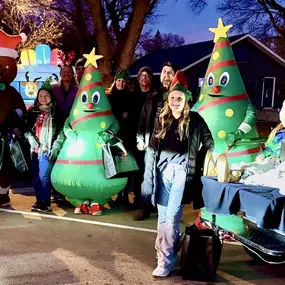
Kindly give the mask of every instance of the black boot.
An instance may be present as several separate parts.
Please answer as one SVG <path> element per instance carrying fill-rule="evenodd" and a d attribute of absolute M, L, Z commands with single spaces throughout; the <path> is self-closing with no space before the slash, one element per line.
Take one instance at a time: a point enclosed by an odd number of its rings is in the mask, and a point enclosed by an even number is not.
<path fill-rule="evenodd" d="M 148 218 L 150 218 L 150 213 L 149 209 L 145 208 L 140 210 L 139 210 L 136 216 L 134 216 L 133 220 L 136 221 L 140 221 L 144 220 Z"/>
<path fill-rule="evenodd" d="M 10 202 L 9 193 L 5 194 L 0 194 L 0 207 L 8 207 L 10 206 Z"/>

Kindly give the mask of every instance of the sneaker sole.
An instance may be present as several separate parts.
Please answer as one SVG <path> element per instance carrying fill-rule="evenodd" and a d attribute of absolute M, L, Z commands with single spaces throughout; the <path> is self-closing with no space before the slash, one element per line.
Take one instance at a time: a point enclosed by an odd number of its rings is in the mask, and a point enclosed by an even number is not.
<path fill-rule="evenodd" d="M 99 212 L 91 213 L 90 215 L 94 216 L 98 216 L 102 214 L 102 211 L 97 211 Z"/>
<path fill-rule="evenodd" d="M 36 212 L 38 211 L 38 208 L 32 207 L 31 206 L 31 211 Z"/>
<path fill-rule="evenodd" d="M 43 209 L 37 209 L 38 212 L 49 212 L 53 209 L 41 210 Z"/>
<path fill-rule="evenodd" d="M 158 275 L 152 274 L 153 277 L 160 278 L 168 277 L 170 274 L 170 272 L 166 273 L 168 274 Z"/>

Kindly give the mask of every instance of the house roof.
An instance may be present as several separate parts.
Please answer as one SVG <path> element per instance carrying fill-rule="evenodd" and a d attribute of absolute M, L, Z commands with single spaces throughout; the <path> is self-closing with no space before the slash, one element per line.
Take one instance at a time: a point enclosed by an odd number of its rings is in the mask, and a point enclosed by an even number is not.
<path fill-rule="evenodd" d="M 156 75 L 160 74 L 163 63 L 167 61 L 171 61 L 175 62 L 178 66 L 178 68 L 184 71 L 188 69 L 211 56 L 214 45 L 213 40 L 208 41 L 195 43 L 167 49 L 163 49 L 155 51 L 140 58 L 134 62 L 130 69 L 131 74 L 136 75 L 141 67 L 145 66 L 149 66 L 152 70 L 155 76 Z M 233 45 L 241 41 L 246 39 L 269 56 L 285 67 L 285 60 L 279 56 L 271 50 L 250 34 L 243 34 L 230 37 L 229 38 L 231 45 Z"/>

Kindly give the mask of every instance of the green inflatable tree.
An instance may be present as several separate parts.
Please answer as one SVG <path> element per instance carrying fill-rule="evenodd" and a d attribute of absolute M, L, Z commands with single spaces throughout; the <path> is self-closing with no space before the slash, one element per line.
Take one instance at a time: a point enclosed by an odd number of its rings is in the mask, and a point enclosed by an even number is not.
<path fill-rule="evenodd" d="M 224 26 L 221 18 L 219 18 L 218 27 L 209 29 L 215 34 L 214 42 L 215 44 L 198 100 L 191 110 L 198 112 L 204 118 L 210 129 L 215 142 L 214 154 L 221 154 L 229 146 L 234 144 L 232 148 L 228 151 L 227 156 L 230 164 L 234 163 L 254 161 L 257 154 L 260 150 L 260 146 L 258 142 L 258 134 L 256 130 L 255 125 L 257 119 L 256 110 L 250 101 L 247 94 L 238 68 L 236 63 L 230 42 L 226 33 L 233 25 Z"/>
<path fill-rule="evenodd" d="M 59 192 L 68 197 L 71 203 L 76 206 L 75 213 L 89 213 L 93 215 L 101 215 L 102 207 L 112 196 L 116 194 L 124 188 L 127 182 L 127 178 L 109 179 L 105 179 L 103 160 L 102 142 L 107 142 L 108 138 L 108 132 L 117 133 L 119 129 L 119 125 L 112 113 L 111 107 L 103 86 L 101 73 L 97 67 L 97 60 L 103 56 L 95 55 L 95 48 L 91 53 L 84 55 L 87 60 L 85 66 L 85 71 L 69 116 L 64 127 L 64 132 L 67 138 L 64 143 L 53 169 L 51 176 L 53 186 Z"/>

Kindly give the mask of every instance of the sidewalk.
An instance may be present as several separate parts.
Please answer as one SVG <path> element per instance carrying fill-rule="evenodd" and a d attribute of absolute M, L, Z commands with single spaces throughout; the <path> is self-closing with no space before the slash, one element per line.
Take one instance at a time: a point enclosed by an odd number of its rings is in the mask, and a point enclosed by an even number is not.
<path fill-rule="evenodd" d="M 111 209 L 104 208 L 101 216 L 94 216 L 81 214 L 76 216 L 73 212 L 74 207 L 66 201 L 61 203 L 52 203 L 52 211 L 47 213 L 43 213 L 43 215 L 56 216 L 61 219 L 69 218 L 78 220 L 83 222 L 88 221 L 95 221 L 101 223 L 107 223 L 131 227 L 137 227 L 152 230 L 156 230 L 157 224 L 157 213 L 152 213 L 150 218 L 143 221 L 132 221 L 137 211 L 131 211 L 126 208 L 127 207 L 115 205 L 112 200 L 109 203 Z M 41 216 L 41 215 L 30 210 L 31 205 L 35 202 L 34 192 L 32 187 L 18 187 L 22 184 L 16 184 L 10 191 L 11 207 L 5 208 L 0 208 L 0 211 L 11 210 L 16 212 L 19 211 L 29 214 L 36 218 Z M 192 205 L 188 205 L 184 208 L 183 219 L 181 226 L 181 230 L 183 230 L 186 224 L 192 224 L 195 220 L 199 211 L 192 209 Z"/>

